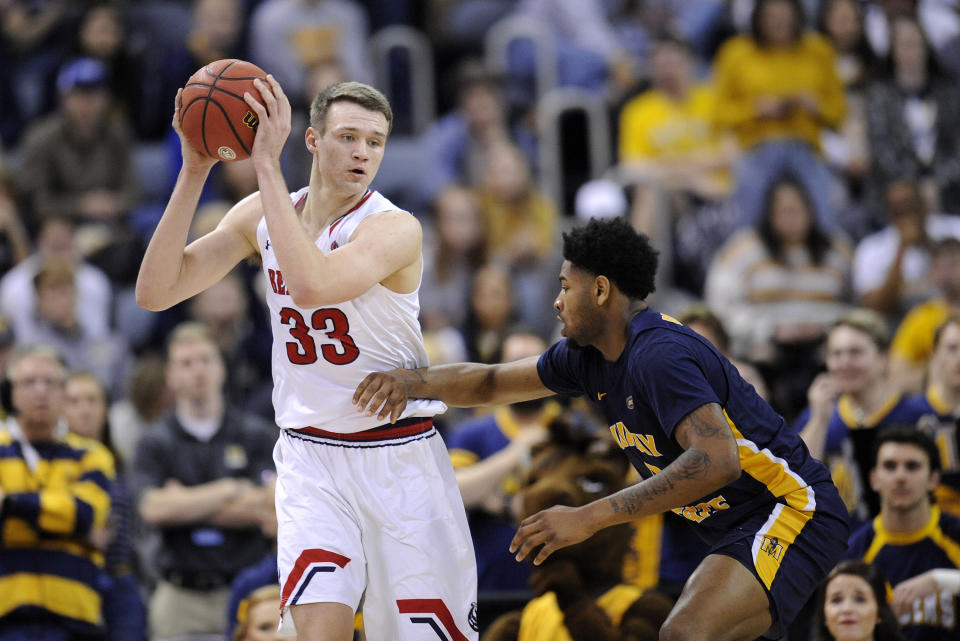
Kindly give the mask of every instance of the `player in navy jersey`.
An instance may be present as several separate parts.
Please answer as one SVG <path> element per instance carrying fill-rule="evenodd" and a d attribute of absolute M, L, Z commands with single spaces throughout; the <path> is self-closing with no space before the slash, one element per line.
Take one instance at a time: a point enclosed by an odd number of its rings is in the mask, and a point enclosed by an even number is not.
<path fill-rule="evenodd" d="M 400 416 L 409 398 L 440 398 L 454 407 L 515 402 L 554 394 L 583 395 L 606 416 L 611 432 L 644 480 L 622 491 L 579 508 L 557 506 L 525 518 L 510 546 L 518 561 L 531 556 L 538 566 L 556 549 L 582 541 L 602 528 L 670 509 L 691 521 L 711 546 L 710 553 L 694 572 L 660 633 L 661 640 L 752 640 L 762 636 L 778 639 L 799 610 L 844 552 L 848 533 L 845 509 L 824 465 L 811 457 L 800 439 L 709 342 L 668 316 L 650 309 L 643 300 L 652 292 L 658 256 L 646 237 L 636 233 L 624 219 L 593 221 L 564 235 L 560 290 L 555 302 L 564 338 L 541 355 L 509 364 L 487 365 L 469 363 L 369 374 L 353 395 L 359 410 L 383 420 Z"/>

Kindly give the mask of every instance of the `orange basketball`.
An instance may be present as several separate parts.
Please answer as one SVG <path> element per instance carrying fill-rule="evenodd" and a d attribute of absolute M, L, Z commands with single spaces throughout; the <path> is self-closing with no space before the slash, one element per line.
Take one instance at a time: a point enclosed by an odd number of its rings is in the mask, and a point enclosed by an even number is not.
<path fill-rule="evenodd" d="M 250 92 L 258 101 L 260 95 L 252 82 L 257 78 L 266 79 L 266 73 L 259 67 L 249 62 L 235 59 L 222 59 L 206 65 L 191 76 L 183 89 L 180 116 L 182 128 L 188 142 L 196 149 L 214 158 L 226 161 L 241 160 L 249 157 L 258 124 L 257 115 L 243 99 L 244 92 Z"/>

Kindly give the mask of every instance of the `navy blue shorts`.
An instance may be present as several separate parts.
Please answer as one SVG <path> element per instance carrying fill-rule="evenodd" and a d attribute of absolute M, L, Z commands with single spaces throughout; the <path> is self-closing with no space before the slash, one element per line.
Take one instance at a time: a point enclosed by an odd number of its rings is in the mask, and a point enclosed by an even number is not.
<path fill-rule="evenodd" d="M 766 634 L 772 638 L 780 638 L 801 609 L 820 586 L 828 573 L 841 559 L 848 547 L 849 529 L 846 509 L 835 486 L 829 481 L 812 486 L 816 503 L 814 511 L 801 511 L 782 503 L 773 503 L 768 510 L 759 510 L 730 530 L 711 548 L 710 554 L 722 554 L 736 559 L 758 579 L 768 594 L 773 625 Z"/>

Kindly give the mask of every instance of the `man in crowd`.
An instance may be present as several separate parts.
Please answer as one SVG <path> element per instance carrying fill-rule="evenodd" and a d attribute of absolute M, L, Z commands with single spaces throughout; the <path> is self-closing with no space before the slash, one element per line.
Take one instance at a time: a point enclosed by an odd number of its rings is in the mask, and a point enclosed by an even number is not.
<path fill-rule="evenodd" d="M 271 457 L 275 434 L 270 426 L 225 404 L 223 386 L 226 368 L 214 341 L 203 324 L 192 322 L 176 327 L 168 345 L 167 382 L 175 398 L 174 412 L 145 435 L 138 446 L 133 473 L 137 502 L 142 520 L 161 531 L 162 541 L 158 562 L 161 579 L 149 603 L 149 623 L 151 638 L 223 633 L 232 578 L 240 570 L 261 559 L 271 546 L 261 528 L 272 527 L 274 466 Z"/>
<path fill-rule="evenodd" d="M 943 513 L 933 504 L 931 493 L 938 483 L 940 465 L 936 446 L 931 439 L 911 426 L 886 428 L 877 438 L 875 464 L 871 472 L 871 486 L 880 495 L 881 510 L 876 519 L 852 534 L 848 555 L 880 566 L 886 578 L 894 588 L 893 609 L 898 615 L 906 637 L 911 641 L 946 641 L 960 639 L 960 628 L 956 627 L 957 593 L 960 589 L 960 576 L 956 571 L 960 564 L 960 519 Z"/>
<path fill-rule="evenodd" d="M 9 360 L 8 375 L 12 388 L 12 403 L 17 415 L 0 427 L 0 608 L 0 638 L 63 641 L 103 632 L 101 589 L 103 582 L 103 555 L 98 547 L 106 542 L 104 532 L 111 506 L 108 486 L 114 476 L 114 462 L 110 453 L 99 443 L 67 432 L 60 427 L 66 369 L 57 352 L 44 345 L 17 350 Z"/>

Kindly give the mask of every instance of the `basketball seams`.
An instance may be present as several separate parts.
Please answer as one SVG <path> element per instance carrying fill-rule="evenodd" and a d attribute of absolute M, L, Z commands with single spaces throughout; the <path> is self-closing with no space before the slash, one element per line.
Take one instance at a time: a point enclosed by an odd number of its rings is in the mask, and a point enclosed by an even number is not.
<path fill-rule="evenodd" d="M 226 111 L 219 103 L 206 97 L 199 96 L 195 98 L 183 108 L 184 115 L 192 104 L 202 101 L 205 103 L 205 107 L 202 124 L 202 127 L 205 126 L 207 109 L 212 104 L 220 111 L 224 121 L 230 129 L 242 150 L 249 155 L 251 153 L 237 132 Z M 204 143 L 207 153 L 211 155 L 207 146 L 206 140 L 204 135 Z"/>
<path fill-rule="evenodd" d="M 203 83 L 187 83 L 184 88 L 193 87 L 206 87 L 211 89 L 212 91 L 208 93 L 208 96 L 212 95 L 213 91 L 221 92 L 230 96 L 237 99 L 245 102 L 243 96 L 239 95 L 228 90 L 220 87 Z"/>
<path fill-rule="evenodd" d="M 251 129 L 255 129 L 255 121 L 247 122 L 251 112 L 239 90 L 250 93 L 253 79 L 263 79 L 267 74 L 254 65 L 242 60 L 233 59 L 215 62 L 204 66 L 187 81 L 183 90 L 192 95 L 182 108 L 181 122 L 190 123 L 190 128 L 184 128 L 188 134 L 192 131 L 193 141 L 210 157 L 225 160 L 235 159 L 220 157 L 219 148 L 239 148 L 236 155 L 238 160 L 250 156 L 252 144 L 247 145 L 244 136 L 253 138 L 251 133 L 240 127 L 241 121 Z M 203 100 L 203 108 L 191 109 L 198 100 Z M 231 72 L 241 72 L 242 76 L 227 75 Z M 216 110 L 211 111 L 210 103 L 216 104 Z"/>

